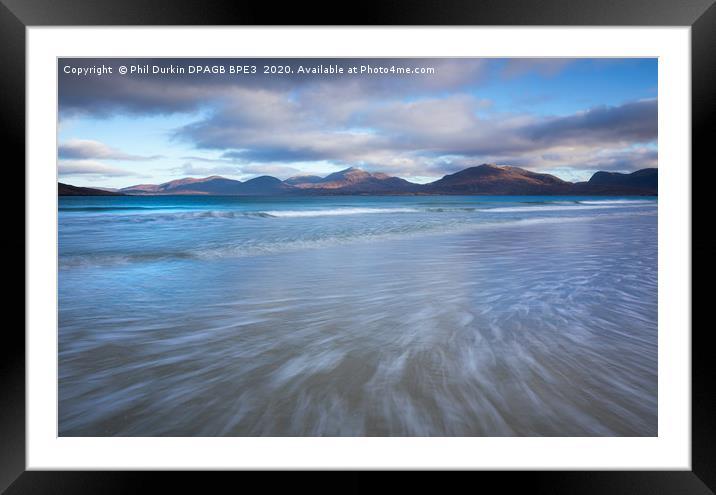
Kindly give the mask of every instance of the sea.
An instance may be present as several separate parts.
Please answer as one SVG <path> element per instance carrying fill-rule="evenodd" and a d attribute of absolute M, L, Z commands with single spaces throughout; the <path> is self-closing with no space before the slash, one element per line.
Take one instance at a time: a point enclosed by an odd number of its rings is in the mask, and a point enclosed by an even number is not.
<path fill-rule="evenodd" d="M 103 197 L 61 197 L 58 204 L 59 436 L 657 436 L 657 199 L 649 197 L 475 196 L 330 196 L 305 197 L 111 196 Z"/>

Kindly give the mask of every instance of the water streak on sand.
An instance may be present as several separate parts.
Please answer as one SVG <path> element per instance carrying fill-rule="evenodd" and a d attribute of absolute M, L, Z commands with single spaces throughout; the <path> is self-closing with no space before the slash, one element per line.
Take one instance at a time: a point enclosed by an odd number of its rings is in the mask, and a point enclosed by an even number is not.
<path fill-rule="evenodd" d="M 108 198 L 61 199 L 59 297 L 59 435 L 200 436 L 229 435 L 433 435 L 456 436 L 489 435 L 657 435 L 657 202 L 638 198 L 469 198 L 330 198 L 294 200 L 195 198 Z"/>

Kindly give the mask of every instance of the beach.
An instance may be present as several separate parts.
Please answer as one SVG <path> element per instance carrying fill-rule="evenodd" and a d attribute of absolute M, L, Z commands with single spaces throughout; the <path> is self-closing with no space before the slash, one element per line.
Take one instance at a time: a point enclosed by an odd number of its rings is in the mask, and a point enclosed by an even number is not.
<path fill-rule="evenodd" d="M 657 436 L 657 202 L 654 198 L 426 196 L 366 197 L 276 198 L 196 197 L 85 197 L 59 198 L 59 436 Z"/>

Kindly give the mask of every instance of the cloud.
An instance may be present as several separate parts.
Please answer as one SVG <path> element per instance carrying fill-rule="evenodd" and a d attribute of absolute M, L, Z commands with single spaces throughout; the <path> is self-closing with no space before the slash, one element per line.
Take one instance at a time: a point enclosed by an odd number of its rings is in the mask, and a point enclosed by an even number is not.
<path fill-rule="evenodd" d="M 546 77 L 552 77 L 558 74 L 575 61 L 575 59 L 557 58 L 516 58 L 507 60 L 502 72 L 503 77 L 508 78 L 513 78 L 522 76 L 528 74 L 536 74 Z"/>
<path fill-rule="evenodd" d="M 313 86 L 354 87 L 352 91 L 373 97 L 409 93 L 417 95 L 452 91 L 476 84 L 484 79 L 490 65 L 487 59 L 212 59 L 211 65 L 256 65 L 257 73 L 238 75 L 227 72 L 223 74 L 173 74 L 169 75 L 139 74 L 120 75 L 117 70 L 120 65 L 130 66 L 187 67 L 194 65 L 206 65 L 207 59 L 59 59 L 59 108 L 61 118 L 78 115 L 105 117 L 118 114 L 149 115 L 197 112 L 222 102 L 238 88 L 277 91 L 309 91 Z M 300 74 L 296 72 L 279 76 L 264 73 L 263 65 L 286 65 L 297 66 L 338 65 L 346 70 L 342 76 Z M 435 69 L 434 73 L 397 77 L 392 73 L 373 75 L 348 75 L 347 68 L 362 65 L 404 68 L 429 67 Z M 113 73 L 98 77 L 79 77 L 65 72 L 64 67 L 92 67 L 103 64 L 113 67 Z"/>
<path fill-rule="evenodd" d="M 569 164 L 570 168 L 575 169 L 594 171 L 599 170 L 629 172 L 645 168 L 658 167 L 658 150 L 645 147 L 630 147 L 622 149 L 607 149 L 594 151 L 590 149 L 582 152 L 571 152 L 547 154 L 541 157 L 543 159 L 542 166 L 548 167 L 550 162 L 558 164 Z"/>
<path fill-rule="evenodd" d="M 59 108 L 61 119 L 68 116 L 82 116 L 107 117 L 118 114 L 143 115 L 171 114 L 181 112 L 195 112 L 214 97 L 210 85 L 203 85 L 173 82 L 165 82 L 158 78 L 154 80 L 127 77 L 123 79 L 104 76 L 99 78 L 77 78 L 70 82 L 61 75 L 59 90 L 60 103 Z"/>
<path fill-rule="evenodd" d="M 60 159 L 104 159 L 115 160 L 138 161 L 152 160 L 160 157 L 159 155 L 149 156 L 136 155 L 125 153 L 120 150 L 111 147 L 101 142 L 93 140 L 72 139 L 60 144 L 58 148 L 58 155 Z"/>
<path fill-rule="evenodd" d="M 210 150 L 217 158 L 185 157 L 186 163 L 169 170 L 174 173 L 188 175 L 272 175 L 287 176 L 302 172 L 301 164 L 322 164 L 326 167 L 357 166 L 407 177 L 433 177 L 482 163 L 510 164 L 538 170 L 599 168 L 613 170 L 631 170 L 644 165 L 655 167 L 657 131 L 657 100 L 639 100 L 611 106 L 598 106 L 568 115 L 551 116 L 497 111 L 483 93 L 483 82 L 491 78 L 514 78 L 529 74 L 545 78 L 554 77 L 577 60 L 571 59 L 339 59 L 212 60 L 212 63 L 254 64 L 259 67 L 258 75 L 184 75 L 160 77 L 137 74 L 119 77 L 73 78 L 60 72 L 60 110 L 63 115 L 82 114 L 100 117 L 119 113 L 139 116 L 182 112 L 194 120 L 172 131 L 171 138 L 201 150 Z M 301 76 L 295 73 L 279 77 L 260 74 L 262 64 L 329 65 L 433 66 L 436 74 L 414 77 L 390 75 L 364 76 Z M 93 140 L 74 140 L 60 145 L 60 159 L 141 160 L 156 158 L 131 155 Z M 143 64 L 158 65 L 207 63 L 188 59 L 139 60 L 113 59 L 101 61 L 118 65 Z M 97 64 L 97 59 L 73 59 L 72 63 Z"/>
<path fill-rule="evenodd" d="M 257 164 L 253 165 L 249 165 L 241 167 L 241 171 L 243 174 L 260 176 L 261 175 L 270 175 L 282 179 L 286 179 L 293 176 L 299 175 L 302 173 L 300 169 L 288 166 L 275 164 Z"/>
<path fill-rule="evenodd" d="M 600 106 L 567 116 L 543 117 L 486 112 L 491 103 L 471 94 L 458 93 L 445 96 L 432 96 L 406 101 L 394 98 L 363 100 L 363 94 L 348 91 L 338 103 L 333 88 L 328 88 L 325 99 L 318 95 L 319 88 L 313 88 L 308 103 L 295 94 L 277 90 L 240 88 L 236 90 L 223 106 L 203 118 L 176 130 L 175 138 L 190 143 L 198 148 L 220 151 L 222 159 L 233 161 L 239 165 L 323 161 L 387 171 L 407 177 L 425 176 L 455 168 L 456 164 L 496 162 L 536 168 L 555 165 L 554 160 L 538 159 L 541 155 L 568 156 L 586 154 L 595 158 L 607 150 L 620 149 L 630 145 L 653 142 L 657 138 L 656 99 L 630 102 L 617 106 Z M 622 154 L 621 168 L 627 168 L 629 155 Z M 603 162 L 613 167 L 618 167 L 616 157 Z"/>
<path fill-rule="evenodd" d="M 121 168 L 107 165 L 100 162 L 88 160 L 74 161 L 69 160 L 67 161 L 60 161 L 58 165 L 58 172 L 60 176 L 91 175 L 105 177 L 142 176 L 130 171 L 125 170 Z"/>
<path fill-rule="evenodd" d="M 301 170 L 294 167 L 278 164 L 265 164 L 267 163 L 243 165 L 242 166 L 234 165 L 196 166 L 189 161 L 180 166 L 167 169 L 173 174 L 185 176 L 199 176 L 226 175 L 244 177 L 267 175 L 274 176 L 283 179 L 300 174 Z M 205 159 L 205 161 L 215 162 L 224 160 L 215 160 Z"/>
<path fill-rule="evenodd" d="M 174 174 L 193 176 L 206 176 L 227 174 L 228 175 L 237 175 L 241 173 L 236 166 L 225 165 L 211 166 L 198 167 L 190 162 L 187 162 L 180 166 L 168 169 L 168 171 Z"/>
<path fill-rule="evenodd" d="M 648 142 L 657 138 L 658 122 L 657 118 L 658 106 L 656 98 L 626 103 L 620 106 L 599 106 L 571 116 L 548 119 L 525 128 L 522 132 L 533 141 L 544 143 L 582 143 L 586 142 L 600 143 Z"/>

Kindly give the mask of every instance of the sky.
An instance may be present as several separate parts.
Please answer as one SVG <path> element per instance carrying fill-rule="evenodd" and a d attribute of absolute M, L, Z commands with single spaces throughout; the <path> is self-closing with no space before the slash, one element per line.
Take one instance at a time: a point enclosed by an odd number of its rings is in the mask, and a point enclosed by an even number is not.
<path fill-rule="evenodd" d="M 506 59 L 488 58 L 368 59 L 66 59 L 58 59 L 58 172 L 60 181 L 80 186 L 118 188 L 143 183 L 160 183 L 179 178 L 217 175 L 242 180 L 268 174 L 283 179 L 298 175 L 326 175 L 351 166 L 374 172 L 382 172 L 422 183 L 483 163 L 516 166 L 573 181 L 586 180 L 597 170 L 628 172 L 657 165 L 657 59 Z"/>

